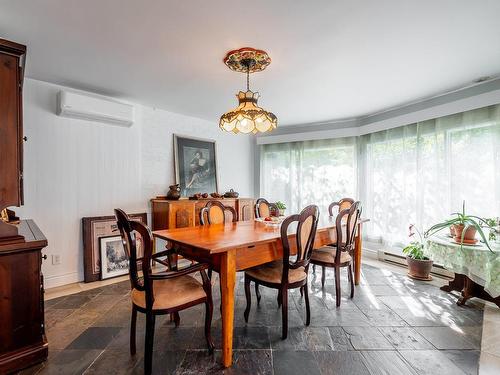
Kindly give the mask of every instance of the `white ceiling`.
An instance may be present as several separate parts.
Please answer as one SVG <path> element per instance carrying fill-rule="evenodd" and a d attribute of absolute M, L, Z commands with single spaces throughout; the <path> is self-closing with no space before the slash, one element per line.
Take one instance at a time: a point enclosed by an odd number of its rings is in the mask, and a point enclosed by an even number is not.
<path fill-rule="evenodd" d="M 230 71 L 221 61 L 228 50 L 248 46 L 268 50 L 273 62 L 266 70 L 251 77 L 251 87 L 261 93 L 260 105 L 278 115 L 279 125 L 319 122 L 365 115 L 462 86 L 482 76 L 490 76 L 500 74 L 500 0 L 431 0 L 325 1 L 255 0 L 250 1 L 162 0 L 0 0 L 0 37 L 27 44 L 29 49 L 27 76 L 37 79 L 101 93 L 216 122 L 221 114 L 236 105 L 235 93 L 244 87 L 244 75 Z"/>

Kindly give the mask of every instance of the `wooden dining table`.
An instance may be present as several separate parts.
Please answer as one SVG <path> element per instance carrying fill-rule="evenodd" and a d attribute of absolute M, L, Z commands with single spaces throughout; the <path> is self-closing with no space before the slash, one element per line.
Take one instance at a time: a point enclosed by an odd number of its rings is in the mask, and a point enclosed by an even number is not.
<path fill-rule="evenodd" d="M 220 281 L 222 305 L 222 363 L 224 367 L 232 366 L 232 355 L 236 272 L 241 271 L 276 260 L 282 259 L 283 252 L 279 227 L 256 221 L 240 221 L 232 223 L 190 227 L 165 230 L 158 230 L 153 232 L 154 239 L 162 239 L 167 241 L 167 247 L 175 247 L 180 254 L 189 259 L 210 264 L 220 275 Z M 315 248 L 336 242 L 335 219 L 328 216 L 321 216 L 318 225 L 315 241 Z M 354 275 L 355 285 L 359 284 L 360 279 L 362 244 L 362 225 L 368 220 L 364 219 L 360 221 L 355 241 L 354 258 Z M 292 254 L 294 250 L 293 245 L 296 241 L 290 241 Z M 293 227 L 289 237 L 295 237 Z"/>

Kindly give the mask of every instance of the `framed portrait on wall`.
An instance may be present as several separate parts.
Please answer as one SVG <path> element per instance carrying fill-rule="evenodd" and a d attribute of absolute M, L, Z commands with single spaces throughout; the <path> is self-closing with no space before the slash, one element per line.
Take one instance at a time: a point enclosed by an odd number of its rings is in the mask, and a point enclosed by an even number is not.
<path fill-rule="evenodd" d="M 128 257 L 123 246 L 123 243 L 120 235 L 115 235 L 111 236 L 99 237 L 100 261 L 101 280 L 103 280 L 127 274 L 129 267 L 129 262 Z"/>
<path fill-rule="evenodd" d="M 180 135 L 174 135 L 174 158 L 176 181 L 180 186 L 182 196 L 190 196 L 196 193 L 209 193 L 218 191 L 217 159 L 216 142 L 212 140 L 185 137 Z"/>

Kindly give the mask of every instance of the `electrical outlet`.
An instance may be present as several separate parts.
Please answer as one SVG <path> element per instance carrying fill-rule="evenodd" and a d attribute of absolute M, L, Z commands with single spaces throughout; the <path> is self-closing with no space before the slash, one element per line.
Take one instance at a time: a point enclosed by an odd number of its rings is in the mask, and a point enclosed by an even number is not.
<path fill-rule="evenodd" d="M 61 263 L 61 256 L 57 254 L 53 254 L 55 255 L 52 255 L 52 265 L 60 265 Z"/>

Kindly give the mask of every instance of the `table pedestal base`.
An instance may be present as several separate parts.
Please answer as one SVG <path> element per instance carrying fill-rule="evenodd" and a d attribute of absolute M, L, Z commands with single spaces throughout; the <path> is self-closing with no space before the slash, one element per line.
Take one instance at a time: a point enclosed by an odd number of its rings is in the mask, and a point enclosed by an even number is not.
<path fill-rule="evenodd" d="M 470 278 L 465 275 L 455 273 L 455 278 L 449 282 L 449 284 L 442 287 L 440 289 L 447 292 L 456 291 L 460 292 L 461 294 L 457 301 L 457 305 L 464 305 L 469 298 L 476 297 L 488 301 L 495 303 L 500 308 L 500 296 L 495 298 L 491 297 L 484 289 L 484 287 L 474 282 Z"/>

